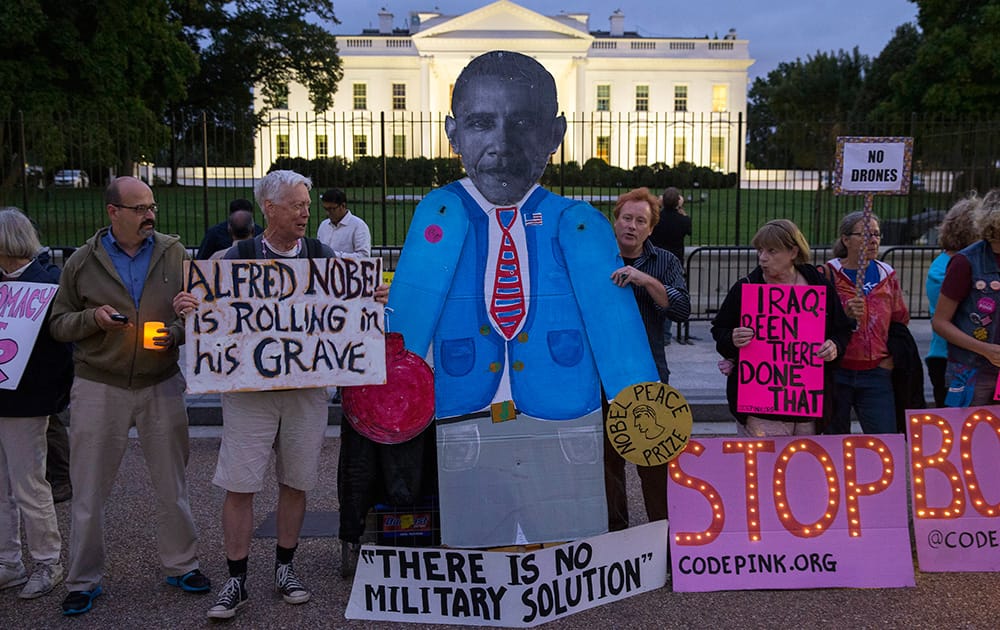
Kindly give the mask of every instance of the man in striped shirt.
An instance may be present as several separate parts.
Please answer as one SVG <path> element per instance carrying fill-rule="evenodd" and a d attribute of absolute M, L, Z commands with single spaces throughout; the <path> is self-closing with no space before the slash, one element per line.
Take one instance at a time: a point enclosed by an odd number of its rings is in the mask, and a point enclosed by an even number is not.
<path fill-rule="evenodd" d="M 670 372 L 667 366 L 663 337 L 664 321 L 685 322 L 690 314 L 690 300 L 681 263 L 675 255 L 652 244 L 648 238 L 659 220 L 660 199 L 650 193 L 647 188 L 637 188 L 621 195 L 614 209 L 614 230 L 620 254 L 625 264 L 612 274 L 612 280 L 620 286 L 631 285 L 645 328 L 650 347 L 661 381 L 668 382 Z M 610 531 L 626 529 L 629 523 L 624 468 L 625 462 L 605 437 L 605 479 Z M 666 498 L 667 464 L 650 467 L 638 467 L 647 514 L 650 522 L 667 518 Z"/>

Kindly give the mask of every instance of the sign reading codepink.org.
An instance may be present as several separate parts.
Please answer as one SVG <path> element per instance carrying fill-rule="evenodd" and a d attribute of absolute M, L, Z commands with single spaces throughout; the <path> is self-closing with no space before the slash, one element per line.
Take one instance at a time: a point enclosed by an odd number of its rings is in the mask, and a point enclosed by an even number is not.
<path fill-rule="evenodd" d="M 668 493 L 673 590 L 696 591 L 846 587 L 902 587 L 915 585 L 906 500 L 905 447 L 902 435 L 807 436 L 774 438 L 711 438 L 691 441 L 684 453 L 670 463 Z"/>
<path fill-rule="evenodd" d="M 739 325 L 754 330 L 754 337 L 750 344 L 740 349 L 737 371 L 738 385 L 738 411 L 750 414 L 774 414 L 815 417 L 823 414 L 823 359 L 817 355 L 825 340 L 826 302 L 826 287 L 761 284 L 744 284 L 742 288 L 742 310 Z"/>
<path fill-rule="evenodd" d="M 914 528 L 920 571 L 1000 571 L 1000 417 L 1000 406 L 979 407 L 917 410 L 907 410 L 911 471 L 911 485 Z"/>

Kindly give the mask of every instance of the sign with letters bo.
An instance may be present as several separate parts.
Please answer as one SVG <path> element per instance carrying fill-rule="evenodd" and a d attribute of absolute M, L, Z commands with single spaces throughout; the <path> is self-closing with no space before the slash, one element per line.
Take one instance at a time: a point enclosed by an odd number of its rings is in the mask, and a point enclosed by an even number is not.
<path fill-rule="evenodd" d="M 386 375 L 383 306 L 374 300 L 374 291 L 381 281 L 381 258 L 316 258 L 310 259 L 213 260 L 185 262 L 186 289 L 200 299 L 199 308 L 186 316 L 186 377 L 189 393 L 269 390 L 385 383 Z"/>
<path fill-rule="evenodd" d="M 775 414 L 817 417 L 823 413 L 823 380 L 824 360 L 816 355 L 825 341 L 826 287 L 765 284 L 744 284 L 742 288 L 742 309 L 739 326 L 754 329 L 754 339 L 740 350 L 737 368 L 737 406 L 739 411 L 750 414 Z"/>
<path fill-rule="evenodd" d="M 1000 571 L 1000 439 L 1000 406 L 979 407 L 914 410 L 907 410 L 911 469 L 911 485 L 914 529 L 920 571 Z"/>
<path fill-rule="evenodd" d="M 25 370 L 39 332 L 45 320 L 45 315 L 58 289 L 58 285 L 29 282 L 5 281 L 0 284 L 0 389 L 15 390 L 18 386 Z"/>
<path fill-rule="evenodd" d="M 345 616 L 350 619 L 368 619 L 426 624 L 439 623 L 483 626 L 532 627 L 591 608 L 665 586 L 667 570 L 666 549 L 667 521 L 658 521 L 645 525 L 527 553 L 430 548 L 362 547 Z"/>
<path fill-rule="evenodd" d="M 670 540 L 674 591 L 697 591 L 839 587 L 898 587 L 915 585 L 906 505 L 904 436 L 894 434 L 757 438 L 715 438 L 692 440 L 683 454 L 669 465 L 668 503 L 671 516 Z"/>
<path fill-rule="evenodd" d="M 908 194 L 910 188 L 913 138 L 907 137 L 838 137 L 833 192 L 837 195 L 869 195 L 873 194 L 894 195 Z"/>

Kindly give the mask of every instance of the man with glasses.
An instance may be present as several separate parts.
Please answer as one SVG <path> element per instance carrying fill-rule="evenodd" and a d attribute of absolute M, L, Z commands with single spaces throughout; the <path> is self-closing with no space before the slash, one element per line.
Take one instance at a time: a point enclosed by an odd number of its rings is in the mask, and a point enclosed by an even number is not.
<path fill-rule="evenodd" d="M 341 189 L 333 188 L 324 192 L 321 198 L 321 202 L 328 218 L 322 221 L 317 232 L 317 238 L 329 247 L 339 256 L 344 255 L 364 257 L 370 256 L 371 248 L 371 237 L 369 228 L 363 219 L 351 213 L 347 206 L 346 194 Z"/>
<path fill-rule="evenodd" d="M 254 523 L 253 499 L 262 490 L 273 449 L 275 455 L 275 474 L 278 484 L 274 586 L 286 604 L 304 604 L 312 596 L 299 580 L 294 570 L 293 561 L 306 509 L 306 495 L 317 483 L 319 459 L 328 420 L 328 402 L 324 386 L 284 390 L 227 392 L 222 395 L 223 434 L 213 483 L 226 491 L 222 516 L 224 547 L 230 577 L 220 590 L 215 605 L 208 610 L 207 617 L 215 619 L 231 619 L 248 600 L 246 584 L 249 554 Z M 317 240 L 305 237 L 311 206 L 311 179 L 293 171 L 280 170 L 270 172 L 255 184 L 255 197 L 267 222 L 263 235 L 234 244 L 223 258 L 234 259 L 331 258 L 335 253 Z M 375 299 L 385 303 L 389 288 L 385 284 L 376 290 Z M 183 293 L 180 301 L 192 308 L 198 304 L 190 293 Z"/>
<path fill-rule="evenodd" d="M 69 258 L 60 279 L 60 288 L 53 304 L 50 329 L 55 340 L 74 343 L 75 378 L 71 393 L 70 476 L 74 490 L 68 572 L 65 583 L 69 592 L 62 604 L 64 615 L 86 614 L 101 591 L 105 565 L 104 507 L 128 443 L 129 428 L 136 427 L 156 498 L 156 527 L 161 570 L 169 584 L 188 592 L 203 593 L 210 590 L 210 580 L 198 570 L 197 535 L 190 508 L 185 473 L 188 457 L 188 420 L 183 398 L 185 382 L 178 366 L 178 349 L 184 340 L 184 326 L 178 315 L 184 303 L 177 299 L 183 284 L 182 263 L 187 253 L 179 238 L 155 231 L 158 210 L 150 187 L 135 177 L 121 177 L 111 181 L 104 195 L 110 226 L 101 229 Z M 155 342 L 156 350 L 143 349 L 143 322 L 166 322 Z"/>

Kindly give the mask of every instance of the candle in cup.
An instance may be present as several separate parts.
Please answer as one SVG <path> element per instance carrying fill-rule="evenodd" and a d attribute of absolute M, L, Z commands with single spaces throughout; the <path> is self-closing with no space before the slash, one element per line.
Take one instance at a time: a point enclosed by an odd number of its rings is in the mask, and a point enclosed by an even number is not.
<path fill-rule="evenodd" d="M 158 350 L 163 350 L 164 347 L 155 345 L 153 339 L 156 337 L 163 336 L 157 331 L 165 326 L 164 322 L 152 321 L 144 323 L 144 341 L 143 346 L 145 349 Z"/>

